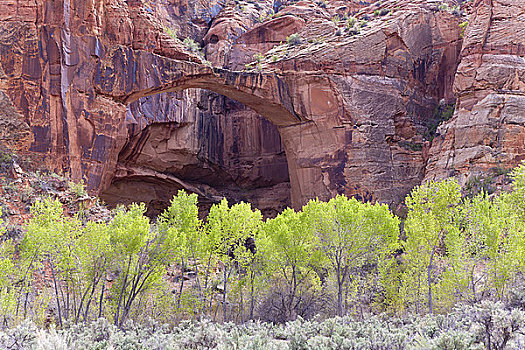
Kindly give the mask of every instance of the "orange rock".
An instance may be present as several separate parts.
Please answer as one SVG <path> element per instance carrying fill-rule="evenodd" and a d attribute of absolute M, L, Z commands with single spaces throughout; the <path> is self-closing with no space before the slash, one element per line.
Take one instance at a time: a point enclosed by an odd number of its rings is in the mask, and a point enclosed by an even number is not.
<path fill-rule="evenodd" d="M 454 88 L 458 98 L 456 110 L 453 118 L 439 128 L 439 136 L 434 139 L 426 172 L 426 179 L 439 179 L 450 176 L 457 176 L 463 185 L 471 176 L 487 172 L 499 172 L 503 169 L 510 169 L 525 159 L 525 116 L 523 112 L 525 105 L 525 23 L 519 20 L 525 13 L 525 2 L 518 0 L 495 0 L 490 2 L 478 0 L 474 2 L 472 14 L 467 27 L 459 65 L 455 79 Z"/>
<path fill-rule="evenodd" d="M 377 6 L 361 1 L 326 1 L 326 6 L 312 1 L 286 2 L 281 10 L 272 16 L 273 1 L 256 1 L 241 8 L 233 3 L 224 9 L 221 1 L 170 0 L 168 6 L 159 1 L 96 0 L 91 2 L 67 0 L 2 2 L 0 22 L 0 88 L 19 112 L 18 120 L 28 125 L 29 134 L 17 148 L 43 155 L 43 162 L 52 170 L 70 172 L 75 182 L 84 179 L 92 193 L 101 194 L 109 202 L 146 201 L 157 213 L 180 187 L 199 193 L 206 206 L 224 196 L 234 201 L 249 200 L 270 215 L 290 204 L 297 208 L 313 197 L 327 199 L 339 193 L 390 203 L 399 203 L 413 186 L 419 184 L 425 174 L 427 132 L 439 101 L 454 102 L 452 87 L 461 45 L 459 19 L 423 1 L 386 2 L 384 15 L 372 16 Z M 488 53 L 480 60 L 474 39 L 464 44 L 464 79 L 457 79 L 456 87 L 467 89 L 478 84 L 472 72 L 484 73 L 483 85 L 500 84 L 502 89 L 521 89 L 519 69 L 510 68 L 513 77 L 480 69 L 490 58 Z M 498 28 L 487 40 L 492 56 L 503 50 L 522 52 L 513 38 L 507 46 Z M 188 37 L 205 46 L 200 53 L 186 48 L 182 41 Z M 521 139 L 521 131 L 508 128 L 509 137 Z M 243 71 L 244 65 L 259 59 L 256 69 Z M 353 29 L 347 20 L 349 15 L 358 17 Z M 285 43 L 292 34 L 297 34 L 296 43 Z M 474 155 L 480 159 L 488 155 L 481 150 Z M 214 69 L 205 64 L 203 56 L 213 63 Z M 432 145 L 429 164 L 435 164 Z M 467 29 L 467 39 L 476 34 Z"/>

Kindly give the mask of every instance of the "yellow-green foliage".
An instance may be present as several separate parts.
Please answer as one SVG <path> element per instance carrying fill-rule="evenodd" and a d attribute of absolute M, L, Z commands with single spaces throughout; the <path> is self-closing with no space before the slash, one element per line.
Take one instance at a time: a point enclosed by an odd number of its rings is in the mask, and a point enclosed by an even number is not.
<path fill-rule="evenodd" d="M 14 276 L 13 272 L 14 268 L 14 264 L 12 259 L 14 250 L 14 246 L 12 241 L 3 237 L 6 232 L 2 218 L 2 208 L 0 208 L 0 238 L 3 242 L 0 246 L 0 312 L 4 315 L 12 313 L 14 311 L 15 301 L 15 294 L 11 286 L 14 281 Z"/>
<path fill-rule="evenodd" d="M 461 37 L 464 37 L 465 31 L 468 25 L 468 21 L 465 21 L 463 22 L 459 25 L 461 33 L 460 32 Z"/>
<path fill-rule="evenodd" d="M 263 227 L 256 248 L 261 250 L 266 270 L 267 280 L 270 285 L 278 285 L 282 281 L 284 292 L 282 296 L 280 312 L 285 319 L 293 318 L 297 304 L 307 293 L 318 292 L 321 286 L 319 278 L 315 270 L 323 265 L 323 253 L 317 249 L 317 239 L 307 217 L 304 212 L 296 212 L 291 209 L 286 209 L 275 218 L 267 221 Z"/>
<path fill-rule="evenodd" d="M 191 38 L 188 37 L 184 39 L 183 44 L 185 45 L 186 49 L 192 53 L 196 54 L 200 56 L 203 56 L 200 45 Z"/>
<path fill-rule="evenodd" d="M 349 199 L 343 195 L 339 195 L 328 202 L 322 202 L 317 200 L 311 201 L 303 208 L 305 215 L 308 220 L 309 226 L 313 228 L 316 235 L 317 250 L 321 251 L 330 269 L 335 276 L 338 293 L 338 314 L 343 316 L 343 294 L 344 288 L 348 281 L 354 281 L 353 289 L 360 294 L 367 291 L 368 286 L 357 285 L 358 276 L 354 275 L 363 265 L 372 263 L 377 265 L 387 260 L 394 251 L 399 248 L 399 220 L 394 217 L 386 205 L 363 203 L 353 198 Z"/>
<path fill-rule="evenodd" d="M 284 321 L 316 314 L 329 315 L 368 311 L 410 312 L 425 313 L 446 312 L 462 302 L 477 303 L 486 298 L 509 301 L 525 270 L 525 163 L 512 172 L 513 192 L 489 196 L 483 193 L 471 198 L 462 198 L 459 184 L 453 179 L 427 183 L 415 188 L 406 199 L 407 215 L 401 233 L 399 219 L 383 204 L 365 203 L 340 195 L 326 202 L 312 200 L 299 211 L 287 209 L 272 219 L 263 220 L 261 213 L 246 203 L 229 204 L 226 199 L 213 205 L 205 221 L 199 218 L 197 195 L 180 191 L 155 222 L 146 217 L 144 203 L 117 208 L 111 221 L 105 222 L 86 221 L 66 215 L 60 202 L 50 198 L 34 203 L 23 240 L 17 244 L 6 236 L 0 219 L 0 309 L 7 322 L 17 322 L 28 316 L 42 325 L 53 309 L 57 325 L 75 322 L 92 321 L 102 316 L 121 328 L 129 318 L 140 321 L 147 315 L 168 322 L 186 318 L 210 318 L 216 320 L 243 322 L 256 318 L 277 321 Z"/>
<path fill-rule="evenodd" d="M 164 27 L 163 28 L 165 33 L 169 35 L 170 37 L 174 39 L 178 39 L 176 30 L 170 29 L 172 28 Z"/>
<path fill-rule="evenodd" d="M 290 35 L 286 37 L 287 44 L 293 46 L 302 44 L 303 40 L 299 34 L 297 33 L 295 33 Z"/>
<path fill-rule="evenodd" d="M 436 290 L 441 290 L 440 279 L 436 276 L 439 262 L 439 255 L 445 241 L 457 233 L 458 227 L 456 218 L 461 195 L 459 186 L 455 180 L 446 180 L 442 182 L 431 182 L 415 188 L 406 199 L 406 204 L 409 210 L 405 224 L 406 240 L 403 244 L 406 256 L 405 272 L 403 276 L 403 294 L 407 302 L 414 303 L 418 311 L 425 302 L 428 306 L 428 311 L 432 313 L 436 299 L 440 299 L 441 295 L 436 295 Z M 451 250 L 455 247 L 444 247 Z M 448 296 L 443 299 L 452 297 Z"/>
<path fill-rule="evenodd" d="M 79 181 L 81 182 L 76 183 L 72 181 L 68 183 L 69 191 L 74 194 L 78 199 L 87 195 L 87 191 L 85 190 L 85 186 L 83 180 Z"/>
<path fill-rule="evenodd" d="M 230 277 L 236 267 L 240 268 L 248 266 L 253 259 L 253 253 L 247 249 L 247 239 L 257 237 L 260 228 L 262 216 L 259 210 L 254 211 L 249 203 L 240 203 L 229 207 L 227 200 L 223 199 L 220 203 L 211 208 L 207 220 L 207 225 L 206 229 L 214 238 L 216 243 L 214 248 L 214 252 L 217 257 L 223 264 L 222 292 L 223 296 L 222 301 L 223 319 L 228 320 L 228 312 L 226 302 Z"/>
<path fill-rule="evenodd" d="M 5 234 L 6 230 L 4 226 L 4 222 L 2 218 L 3 214 L 2 209 L 2 207 L 0 207 L 0 236 L 3 236 Z"/>

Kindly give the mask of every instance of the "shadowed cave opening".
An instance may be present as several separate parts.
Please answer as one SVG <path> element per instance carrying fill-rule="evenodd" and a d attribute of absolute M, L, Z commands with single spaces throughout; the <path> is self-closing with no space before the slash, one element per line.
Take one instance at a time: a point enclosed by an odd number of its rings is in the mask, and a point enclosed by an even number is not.
<path fill-rule="evenodd" d="M 148 208 L 148 216 L 156 216 L 168 206 L 172 197 L 181 189 L 198 194 L 200 211 L 204 215 L 212 205 L 225 197 L 230 203 L 249 202 L 261 211 L 265 217 L 272 217 L 290 205 L 290 182 L 286 157 L 278 128 L 269 121 L 241 103 L 219 94 L 204 89 L 189 89 L 179 92 L 167 92 L 141 98 L 127 106 L 127 139 L 119 154 L 116 173 L 111 184 L 100 196 L 110 206 L 135 202 L 144 202 Z"/>

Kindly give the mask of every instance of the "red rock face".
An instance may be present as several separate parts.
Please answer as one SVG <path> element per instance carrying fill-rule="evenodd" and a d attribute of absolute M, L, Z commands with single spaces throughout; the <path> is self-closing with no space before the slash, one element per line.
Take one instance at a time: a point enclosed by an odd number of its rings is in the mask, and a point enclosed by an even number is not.
<path fill-rule="evenodd" d="M 454 116 L 438 129 L 439 135 L 435 140 L 430 151 L 431 156 L 427 168 L 426 179 L 438 179 L 456 175 L 464 185 L 470 177 L 492 171 L 498 173 L 503 169 L 512 168 L 525 158 L 525 117 L 523 111 L 525 107 L 525 23 L 522 19 L 525 14 L 525 2 L 517 0 L 500 0 L 486 1 L 476 0 L 473 6 L 473 11 L 466 30 L 463 48 L 454 86 L 458 101 Z"/>
<path fill-rule="evenodd" d="M 243 106 L 197 89 L 182 93 L 168 93 L 141 98 L 141 90 L 168 79 L 155 65 L 164 66 L 175 65 L 171 59 L 200 63 L 203 59 L 186 51 L 180 41 L 171 36 L 203 38 L 210 23 L 223 7 L 217 2 L 173 1 L 169 7 L 154 1 L 64 1 L 55 2 L 0 2 L 0 106 L 5 107 L 0 114 L 1 140 L 18 151 L 41 154 L 46 167 L 56 172 L 68 171 L 76 181 L 83 179 L 92 191 L 102 194 L 110 202 L 147 201 L 154 209 L 166 204 L 176 188 L 187 188 L 213 200 L 225 195 L 234 200 L 249 200 L 272 212 L 290 204 L 287 166 L 277 130 L 273 125 Z M 155 140 L 170 130 L 178 137 L 185 137 L 161 152 L 147 154 L 157 158 L 149 159 L 141 152 L 151 146 L 147 139 Z M 166 70 L 174 74 L 189 74 L 191 70 L 210 69 L 193 65 L 191 69 Z M 263 199 L 262 191 L 272 191 L 273 202 Z M 175 187 L 168 181 L 158 181 L 159 172 L 162 178 L 177 178 Z M 134 102 L 124 100 L 136 89 L 139 93 Z M 144 165 L 148 173 L 139 177 L 134 173 Z M 146 189 L 141 193 L 136 192 L 137 186 Z M 192 187 L 193 182 L 206 190 Z"/>
<path fill-rule="evenodd" d="M 318 3 L 309 1 L 284 3 L 275 16 L 273 0 L 223 7 L 222 2 L 172 0 L 167 5 L 159 1 L 90 0 L 52 1 L 3 1 L 0 8 L 0 46 L 0 88 L 5 94 L 6 104 L 13 105 L 19 115 L 9 118 L 29 127 L 18 149 L 43 155 L 50 170 L 70 172 L 74 180 L 85 179 L 90 190 L 101 194 L 108 203 L 146 201 L 157 213 L 176 190 L 183 188 L 199 194 L 204 203 L 210 204 L 225 196 L 233 201 L 248 200 L 271 215 L 288 205 L 299 207 L 311 198 L 327 199 L 339 193 L 395 204 L 424 177 L 429 140 L 428 129 L 439 101 L 454 102 L 452 84 L 461 46 L 459 19 L 422 1 L 408 1 L 402 4 L 387 4 L 383 15 L 372 15 L 377 8 L 359 1 Z M 180 40 L 190 36 L 204 45 L 204 54 L 214 68 L 203 61 L 203 57 L 186 49 Z M 346 16 L 357 16 L 355 31 Z M 286 43 L 291 34 L 297 34 L 297 42 Z"/>
<path fill-rule="evenodd" d="M 358 35 L 352 35 L 343 29 L 343 35 L 337 35 L 337 29 L 345 28 L 344 20 L 334 21 L 334 7 L 321 8 L 310 2 L 299 2 L 282 10 L 282 16 L 260 25 L 240 37 L 232 51 L 240 52 L 232 62 L 237 69 L 246 62 L 241 59 L 258 50 L 266 50 L 269 44 L 275 48 L 265 53 L 268 58 L 261 63 L 262 71 L 272 70 L 287 84 L 286 89 L 292 98 L 293 111 L 302 121 L 279 126 L 288 158 L 293 203 L 297 208 L 311 198 L 327 199 L 340 192 L 365 200 L 378 200 L 389 203 L 399 203 L 413 186 L 419 184 L 424 175 L 429 124 L 434 122 L 434 111 L 440 99 L 453 104 L 452 84 L 461 44 L 458 21 L 454 16 L 418 2 L 410 2 L 386 15 L 372 17 Z M 272 23 L 279 29 L 286 25 L 296 28 L 305 43 L 280 49 L 276 42 L 282 38 L 273 39 L 268 43 L 257 44 L 252 33 L 264 33 L 268 38 L 273 38 Z M 366 8 L 355 15 L 362 19 L 371 11 Z"/>

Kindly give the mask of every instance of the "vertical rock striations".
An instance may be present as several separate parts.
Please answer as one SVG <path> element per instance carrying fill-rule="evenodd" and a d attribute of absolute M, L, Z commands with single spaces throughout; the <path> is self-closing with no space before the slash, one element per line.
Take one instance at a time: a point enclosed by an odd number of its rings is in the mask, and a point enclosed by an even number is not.
<path fill-rule="evenodd" d="M 426 179 L 439 179 L 456 175 L 464 185 L 471 176 L 477 176 L 487 172 L 500 173 L 505 169 L 512 168 L 525 158 L 525 2 L 518 0 L 476 0 L 473 5 L 473 12 L 469 19 L 454 86 L 458 98 L 454 116 L 438 129 L 438 136 L 434 139 L 426 172 Z"/>
<path fill-rule="evenodd" d="M 42 164 L 51 170 L 69 172 L 75 181 L 86 180 L 89 189 L 101 195 L 109 202 L 146 201 L 155 212 L 163 208 L 176 190 L 183 188 L 199 194 L 206 205 L 226 196 L 233 201 L 249 200 L 270 215 L 288 205 L 299 207 L 312 197 L 327 199 L 339 193 L 397 205 L 411 188 L 426 179 L 486 171 L 493 168 L 513 166 L 524 157 L 523 109 L 525 6 L 518 0 L 475 0 L 464 40 L 461 35 L 461 16 L 439 8 L 434 2 L 419 0 L 377 3 L 366 1 L 270 1 L 244 2 L 169 0 L 57 0 L 5 0 L 0 3 L 0 108 L 0 141 L 19 151 L 41 155 Z M 455 115 L 434 131 L 444 109 L 457 101 Z"/>

